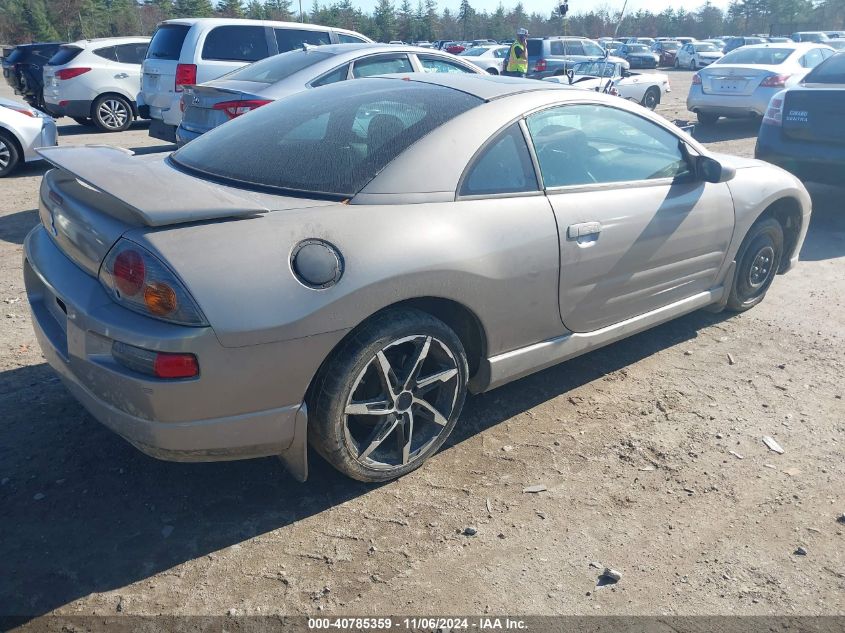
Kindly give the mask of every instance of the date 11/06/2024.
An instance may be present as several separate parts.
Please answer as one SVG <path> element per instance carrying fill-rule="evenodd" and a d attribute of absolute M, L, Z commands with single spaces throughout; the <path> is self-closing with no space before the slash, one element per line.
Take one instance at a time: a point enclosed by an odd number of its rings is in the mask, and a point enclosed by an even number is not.
<path fill-rule="evenodd" d="M 527 626 L 523 620 L 510 618 L 490 617 L 467 618 L 463 617 L 450 618 L 432 617 L 407 617 L 399 619 L 384 618 L 350 617 L 338 618 L 308 618 L 308 630 L 349 630 L 389 630 L 394 628 L 408 630 L 526 630 Z"/>

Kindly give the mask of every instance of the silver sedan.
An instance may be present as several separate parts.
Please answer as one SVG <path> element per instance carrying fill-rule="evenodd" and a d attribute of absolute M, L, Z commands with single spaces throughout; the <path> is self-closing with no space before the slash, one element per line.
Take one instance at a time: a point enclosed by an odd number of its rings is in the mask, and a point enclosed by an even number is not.
<path fill-rule="evenodd" d="M 482 73 L 482 69 L 471 62 L 445 52 L 404 45 L 364 44 L 338 44 L 313 47 L 288 52 L 256 62 L 210 82 L 185 88 L 182 99 L 183 119 L 176 132 L 177 144 L 180 146 L 219 125 L 281 98 L 301 91 L 341 81 L 385 74 L 417 72 L 452 73 Z"/>
<path fill-rule="evenodd" d="M 663 118 L 617 98 L 530 80 L 484 75 L 419 74 L 356 80 L 301 92 L 213 130 L 169 156 L 136 156 L 117 148 L 73 147 L 41 151 L 57 167 L 44 175 L 39 202 L 40 223 L 25 240 L 24 276 L 36 334 L 47 360 L 93 416 L 147 453 L 172 460 L 215 460 L 280 455 L 298 479 L 305 479 L 307 442 L 337 469 L 362 481 L 385 481 L 414 470 L 439 449 L 459 420 L 464 399 L 700 308 L 746 310 L 762 301 L 774 277 L 794 266 L 810 220 L 810 198 L 797 178 L 763 161 L 713 154 Z"/>
<path fill-rule="evenodd" d="M 57 145 L 57 130 L 55 122 L 52 118 L 26 104 L 0 98 L 0 178 L 10 174 L 22 163 L 41 160 L 35 150 L 39 147 L 52 146 Z"/>

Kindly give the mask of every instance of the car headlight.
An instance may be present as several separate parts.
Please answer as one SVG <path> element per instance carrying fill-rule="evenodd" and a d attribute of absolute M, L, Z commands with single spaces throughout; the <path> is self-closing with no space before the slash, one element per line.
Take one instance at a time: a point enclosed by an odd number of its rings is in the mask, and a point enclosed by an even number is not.
<path fill-rule="evenodd" d="M 178 278 L 154 255 L 142 247 L 122 237 L 112 248 L 107 255 L 100 270 L 99 279 L 116 302 L 141 314 L 176 324 L 195 326 L 206 326 L 207 322 L 199 307 Z"/>

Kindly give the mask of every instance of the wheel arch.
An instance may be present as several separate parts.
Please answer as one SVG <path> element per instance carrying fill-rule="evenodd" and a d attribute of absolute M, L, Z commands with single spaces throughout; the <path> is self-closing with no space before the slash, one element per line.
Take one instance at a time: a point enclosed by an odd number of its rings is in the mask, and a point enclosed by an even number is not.
<path fill-rule="evenodd" d="M 795 197 L 785 196 L 772 202 L 759 214 L 754 223 L 766 218 L 772 218 L 778 221 L 783 231 L 784 237 L 784 249 L 778 273 L 785 271 L 797 247 L 802 228 L 802 209 L 801 204 Z"/>
<path fill-rule="evenodd" d="M 11 139 L 15 143 L 21 163 L 26 162 L 26 159 L 24 155 L 23 143 L 15 131 L 3 124 L 0 124 L 0 134 L 3 134 Z"/>
<path fill-rule="evenodd" d="M 101 98 L 111 96 L 120 97 L 128 101 L 134 118 L 139 116 L 137 103 L 134 97 L 115 89 L 108 90 L 99 94 L 92 100 L 89 114 L 92 119 L 94 118 L 94 109 L 96 104 Z"/>

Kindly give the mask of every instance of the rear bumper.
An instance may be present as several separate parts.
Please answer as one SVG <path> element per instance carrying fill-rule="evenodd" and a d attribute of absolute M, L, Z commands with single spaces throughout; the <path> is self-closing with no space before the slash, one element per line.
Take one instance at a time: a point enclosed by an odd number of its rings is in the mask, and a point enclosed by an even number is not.
<path fill-rule="evenodd" d="M 198 132 L 186 129 L 184 126 L 180 125 L 175 132 L 175 143 L 180 147 L 202 135 L 202 132 Z"/>
<path fill-rule="evenodd" d="M 790 172 L 802 180 L 841 186 L 845 172 L 845 144 L 832 144 L 790 139 L 784 136 L 781 128 L 768 125 L 762 125 L 755 148 L 755 157 L 774 164 Z"/>
<path fill-rule="evenodd" d="M 742 118 L 755 115 L 763 116 L 767 110 L 771 97 L 783 88 L 764 89 L 758 88 L 750 95 L 739 95 L 707 94 L 703 92 L 700 85 L 692 85 L 687 100 L 687 109 L 692 112 L 702 112 L 706 114 L 714 114 L 727 117 Z"/>
<path fill-rule="evenodd" d="M 45 100 L 45 108 L 50 115 L 56 118 L 60 118 L 65 116 L 79 118 L 87 118 L 91 116 L 91 110 L 92 102 L 89 100 L 66 100 L 59 102 L 53 102 Z"/>
<path fill-rule="evenodd" d="M 255 377 L 245 363 L 266 365 L 266 354 L 258 348 L 223 348 L 210 328 L 192 328 L 164 323 L 135 314 L 111 302 L 97 280 L 81 270 L 59 250 L 41 225 L 29 233 L 24 243 L 24 279 L 36 337 L 46 359 L 76 399 L 100 422 L 141 450 L 157 458 L 176 461 L 214 461 L 280 455 L 292 464 L 295 476 L 304 478 L 307 412 L 302 402 L 310 377 L 303 374 L 300 380 L 272 389 Z M 134 372 L 118 364 L 111 355 L 111 345 L 115 341 L 162 351 L 192 351 L 200 360 L 200 377 L 184 380 L 161 380 Z M 285 343 L 274 344 L 273 355 L 291 364 L 298 350 Z M 287 404 L 279 393 L 292 390 L 300 395 Z M 261 371 L 274 372 L 272 366 Z"/>

